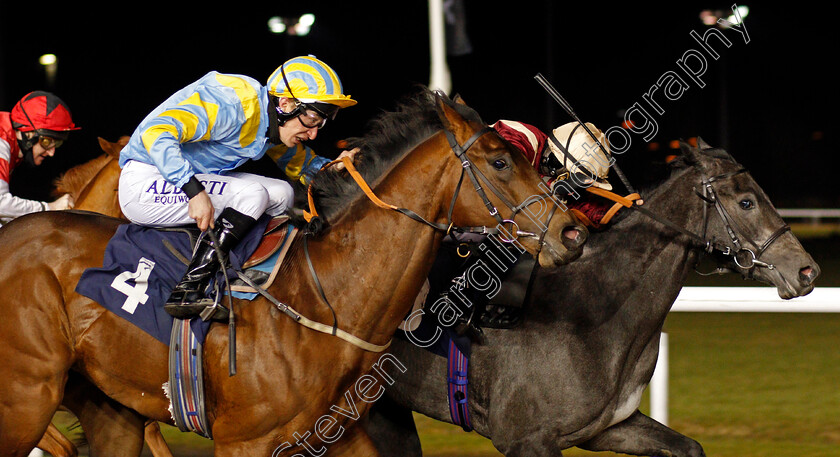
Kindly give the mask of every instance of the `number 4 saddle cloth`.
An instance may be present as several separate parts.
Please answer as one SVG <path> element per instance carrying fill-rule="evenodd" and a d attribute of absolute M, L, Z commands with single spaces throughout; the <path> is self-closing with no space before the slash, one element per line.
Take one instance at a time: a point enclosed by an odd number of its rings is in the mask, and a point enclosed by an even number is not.
<path fill-rule="evenodd" d="M 169 345 L 173 326 L 173 318 L 162 307 L 175 286 L 185 274 L 192 251 L 197 229 L 169 229 L 163 230 L 132 224 L 124 224 L 119 227 L 107 246 L 102 268 L 89 268 L 84 271 L 76 288 L 76 292 L 94 300 L 102 306 L 145 331 L 162 343 Z M 248 277 L 257 277 L 256 284 L 265 284 L 274 279 L 275 263 L 279 263 L 279 253 L 284 253 L 297 230 L 285 221 L 289 219 L 284 216 L 273 218 L 264 215 L 249 233 L 230 253 L 228 276 L 231 280 L 233 295 L 238 298 L 252 299 L 257 294 L 245 287 L 236 286 L 237 272 L 246 267 L 254 271 Z M 191 326 L 199 341 L 203 340 L 210 323 L 197 319 L 192 319 Z M 217 277 L 224 289 L 224 279 L 221 274 Z M 262 256 L 255 261 L 255 256 Z"/>

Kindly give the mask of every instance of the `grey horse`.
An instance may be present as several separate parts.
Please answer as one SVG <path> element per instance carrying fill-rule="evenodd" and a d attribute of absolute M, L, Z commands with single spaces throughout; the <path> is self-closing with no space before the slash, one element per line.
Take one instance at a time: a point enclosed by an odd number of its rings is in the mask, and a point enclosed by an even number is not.
<path fill-rule="evenodd" d="M 582 257 L 569 265 L 538 273 L 520 325 L 508 330 L 485 329 L 486 344 L 471 347 L 468 399 L 472 425 L 479 434 L 489 438 L 497 449 L 508 457 L 561 456 L 564 449 L 574 446 L 593 451 L 610 451 L 635 455 L 697 457 L 705 455 L 700 444 L 641 413 L 637 408 L 655 367 L 663 323 L 684 282 L 703 251 L 701 239 L 712 240 L 707 246 L 730 247 L 730 255 L 719 255 L 722 265 L 747 277 L 773 284 L 784 299 L 809 294 L 820 269 L 786 226 L 760 187 L 727 152 L 709 146 L 701 141 L 699 149 L 683 144 L 681 157 L 670 165 L 669 177 L 644 193 L 647 214 L 628 211 L 606 231 L 593 233 Z M 447 399 L 445 359 L 404 340 L 395 340 L 392 351 L 407 369 L 371 412 L 367 427 L 383 456 L 418 456 L 422 455 L 411 412 L 416 411 L 438 420 L 451 422 Z M 664 216 L 668 220 L 655 220 L 650 214 Z"/>

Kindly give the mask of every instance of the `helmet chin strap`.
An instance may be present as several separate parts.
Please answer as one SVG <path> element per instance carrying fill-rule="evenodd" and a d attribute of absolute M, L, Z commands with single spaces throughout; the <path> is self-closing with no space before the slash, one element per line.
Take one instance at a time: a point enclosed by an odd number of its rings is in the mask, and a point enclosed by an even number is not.
<path fill-rule="evenodd" d="M 24 151 L 23 152 L 24 158 L 26 164 L 33 167 L 37 166 L 35 162 L 34 161 L 34 157 L 32 148 L 29 149 Z"/>
<path fill-rule="evenodd" d="M 269 130 L 268 134 L 269 140 L 272 144 L 280 145 L 282 142 L 279 132 L 279 127 L 283 126 L 291 117 L 286 116 L 282 116 L 282 120 L 280 114 L 281 112 L 278 106 L 279 97 L 269 96 L 268 116 L 269 122 Z"/>
<path fill-rule="evenodd" d="M 34 155 L 33 149 L 34 145 L 37 141 L 38 136 L 27 137 L 26 133 L 21 132 L 21 138 L 17 140 L 19 146 L 22 154 L 23 154 L 25 163 L 31 166 L 36 166 L 34 159 Z"/>

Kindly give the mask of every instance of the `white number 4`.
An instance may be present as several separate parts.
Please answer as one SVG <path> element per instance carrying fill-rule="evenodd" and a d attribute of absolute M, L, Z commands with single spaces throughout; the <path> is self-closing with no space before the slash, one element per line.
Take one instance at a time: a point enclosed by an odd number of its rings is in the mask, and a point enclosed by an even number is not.
<path fill-rule="evenodd" d="M 156 263 L 141 256 L 136 272 L 124 272 L 117 276 L 111 284 L 111 287 L 126 295 L 127 297 L 121 309 L 133 314 L 139 304 L 145 304 L 149 297 L 146 293 L 148 286 L 148 278 Z M 129 280 L 134 280 L 133 286 L 128 283 Z"/>

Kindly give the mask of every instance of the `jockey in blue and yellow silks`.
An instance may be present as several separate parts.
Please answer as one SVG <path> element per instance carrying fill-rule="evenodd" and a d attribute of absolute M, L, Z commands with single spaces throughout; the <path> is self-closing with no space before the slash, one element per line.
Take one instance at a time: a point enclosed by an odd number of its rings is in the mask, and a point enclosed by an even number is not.
<path fill-rule="evenodd" d="M 187 224 L 194 220 L 202 231 L 212 229 L 213 237 L 201 235 L 185 277 L 176 287 L 165 307 L 170 314 L 182 318 L 193 317 L 205 308 L 204 292 L 219 266 L 216 248 L 226 255 L 264 212 L 272 216 L 284 213 L 293 203 L 293 191 L 289 182 L 234 170 L 249 160 L 259 160 L 273 145 L 291 151 L 312 151 L 303 146 L 303 142 L 314 139 L 328 120 L 334 119 L 338 110 L 357 103 L 346 94 L 336 73 L 323 62 L 311 56 L 301 56 L 288 60 L 274 71 L 264 87 L 248 76 L 211 72 L 173 95 L 154 110 L 142 121 L 121 153 L 119 194 L 121 209 L 128 219 L 136 223 L 155 226 L 173 226 Z M 289 178 L 309 180 L 328 159 L 286 161 Z M 353 150 L 341 154 L 352 156 Z"/>

